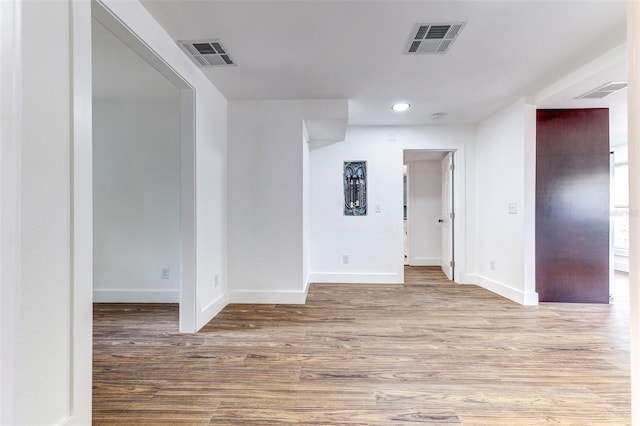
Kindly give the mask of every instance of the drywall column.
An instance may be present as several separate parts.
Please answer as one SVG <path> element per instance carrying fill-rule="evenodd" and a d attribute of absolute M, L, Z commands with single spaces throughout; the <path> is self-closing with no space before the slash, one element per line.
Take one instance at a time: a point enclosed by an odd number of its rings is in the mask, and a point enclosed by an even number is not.
<path fill-rule="evenodd" d="M 310 100 L 306 101 L 243 101 L 229 102 L 228 124 L 229 144 L 229 181 L 231 190 L 228 194 L 229 212 L 229 264 L 230 302 L 241 303 L 304 303 L 306 296 L 305 257 L 307 253 L 305 238 L 305 207 L 310 202 L 306 200 L 305 189 L 308 179 L 308 148 L 303 145 L 304 133 L 304 120 L 310 118 L 343 119 L 347 116 L 347 100 Z"/>
<path fill-rule="evenodd" d="M 487 289 L 524 305 L 536 305 L 538 301 L 531 272 L 535 270 L 532 258 L 534 251 L 532 225 L 534 221 L 535 157 L 530 156 L 535 153 L 535 111 L 526 99 L 521 99 L 479 123 L 477 128 L 476 153 L 476 178 L 474 183 L 476 190 L 475 228 L 476 232 L 476 264 L 474 276 L 476 283 Z"/>
<path fill-rule="evenodd" d="M 629 145 L 630 197 L 630 251 L 629 255 L 630 265 L 630 313 L 631 347 L 632 425 L 640 426 L 640 212 L 640 121 L 636 118 L 640 116 L 640 2 L 631 0 L 628 3 L 627 27 L 628 33 L 627 37 L 629 52 L 629 69 L 628 73 L 629 83 L 628 89 Z"/>
<path fill-rule="evenodd" d="M 90 253 L 91 204 L 78 201 L 90 195 L 91 122 L 90 23 L 90 3 L 86 1 L 66 1 L 44 2 L 22 1 L 22 14 L 16 25 L 21 26 L 22 41 L 16 53 L 23 58 L 19 74 L 18 103 L 21 116 L 16 130 L 20 146 L 20 190 L 18 195 L 20 208 L 19 251 L 20 274 L 15 285 L 19 286 L 15 310 L 10 312 L 15 318 L 16 334 L 14 353 L 15 363 L 14 411 L 11 418 L 3 417 L 2 424 L 91 424 L 91 263 L 74 262 L 77 253 Z M 25 54 L 40 49 L 40 55 Z"/>

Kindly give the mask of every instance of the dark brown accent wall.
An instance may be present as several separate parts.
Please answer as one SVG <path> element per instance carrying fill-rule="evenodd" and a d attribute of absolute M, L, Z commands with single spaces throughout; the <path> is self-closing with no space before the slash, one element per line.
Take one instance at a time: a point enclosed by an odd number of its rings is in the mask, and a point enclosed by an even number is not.
<path fill-rule="evenodd" d="M 609 198 L 610 194 L 609 109 L 572 109 L 568 110 L 537 110 L 536 222 L 536 286 L 540 302 L 564 302 L 609 303 Z"/>

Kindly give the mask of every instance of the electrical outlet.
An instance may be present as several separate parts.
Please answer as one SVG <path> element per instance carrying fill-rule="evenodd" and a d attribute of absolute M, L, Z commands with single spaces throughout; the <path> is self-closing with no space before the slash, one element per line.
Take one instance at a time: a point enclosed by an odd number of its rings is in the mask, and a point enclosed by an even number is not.
<path fill-rule="evenodd" d="M 170 268 L 166 267 L 162 268 L 161 269 L 160 279 L 169 279 L 170 275 Z"/>
<path fill-rule="evenodd" d="M 490 268 L 491 270 L 495 270 L 495 260 L 490 260 Z"/>
<path fill-rule="evenodd" d="M 219 274 L 215 274 L 214 279 L 214 287 L 218 287 L 219 285 Z"/>
<path fill-rule="evenodd" d="M 345 254 L 342 255 L 342 260 L 343 264 L 349 264 L 349 255 Z"/>
<path fill-rule="evenodd" d="M 508 203 L 508 214 L 517 214 L 517 203 Z"/>

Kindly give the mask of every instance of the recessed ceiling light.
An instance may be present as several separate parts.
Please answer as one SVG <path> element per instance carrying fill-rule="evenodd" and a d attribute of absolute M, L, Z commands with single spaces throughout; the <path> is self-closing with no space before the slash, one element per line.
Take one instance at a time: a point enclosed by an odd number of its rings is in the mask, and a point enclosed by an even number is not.
<path fill-rule="evenodd" d="M 408 103 L 397 103 L 391 106 L 392 110 L 396 111 L 397 112 L 402 112 L 407 110 L 412 106 Z"/>

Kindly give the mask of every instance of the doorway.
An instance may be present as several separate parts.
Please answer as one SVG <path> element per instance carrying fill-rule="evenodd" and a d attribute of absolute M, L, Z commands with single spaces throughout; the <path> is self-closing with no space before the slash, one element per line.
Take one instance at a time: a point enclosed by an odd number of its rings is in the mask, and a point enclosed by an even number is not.
<path fill-rule="evenodd" d="M 404 150 L 403 160 L 405 173 L 403 177 L 404 207 L 403 228 L 403 246 L 405 265 L 409 267 L 427 267 L 441 269 L 449 280 L 455 280 L 454 239 L 455 226 L 454 199 L 454 154 L 450 151 L 418 150 Z"/>
<path fill-rule="evenodd" d="M 94 171 L 94 300 L 98 302 L 139 303 L 179 303 L 179 329 L 183 332 L 194 332 L 196 327 L 195 276 L 195 218 L 194 91 L 188 84 L 125 26 L 97 1 L 92 6 L 93 51 Z"/>

